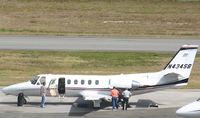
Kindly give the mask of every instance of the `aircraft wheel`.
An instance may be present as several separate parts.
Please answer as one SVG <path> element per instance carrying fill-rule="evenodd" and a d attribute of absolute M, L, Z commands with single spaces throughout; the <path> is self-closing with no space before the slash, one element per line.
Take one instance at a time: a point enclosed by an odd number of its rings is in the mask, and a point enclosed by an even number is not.
<path fill-rule="evenodd" d="M 23 93 L 19 93 L 18 96 L 17 102 L 17 106 L 23 106 L 24 102 L 24 94 Z"/>

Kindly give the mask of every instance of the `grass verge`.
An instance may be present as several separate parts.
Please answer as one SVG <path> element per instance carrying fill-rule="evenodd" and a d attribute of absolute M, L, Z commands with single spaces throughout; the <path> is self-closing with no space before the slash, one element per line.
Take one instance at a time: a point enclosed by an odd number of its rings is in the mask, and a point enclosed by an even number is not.
<path fill-rule="evenodd" d="M 31 35 L 29 34 L 38 35 L 44 34 L 47 35 L 81 35 L 86 36 L 90 35 L 109 36 L 187 36 L 200 37 L 200 14 L 199 16 L 200 6 L 199 8 L 200 1 L 198 0 L 193 1 L 171 0 L 0 0 L 0 14 L 1 18 L 0 23 L 0 34 L 24 34 Z"/>

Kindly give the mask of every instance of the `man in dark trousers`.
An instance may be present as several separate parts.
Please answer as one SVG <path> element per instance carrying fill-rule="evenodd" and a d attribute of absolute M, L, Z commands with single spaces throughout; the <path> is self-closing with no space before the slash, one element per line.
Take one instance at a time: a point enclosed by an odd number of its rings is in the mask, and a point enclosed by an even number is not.
<path fill-rule="evenodd" d="M 123 98 L 123 105 L 122 103 L 123 108 L 121 109 L 126 110 L 127 110 L 128 105 L 129 101 L 129 97 L 130 98 L 132 94 L 131 93 L 127 88 L 126 90 L 122 92 Z M 124 107 L 125 107 L 125 108 L 124 109 Z"/>

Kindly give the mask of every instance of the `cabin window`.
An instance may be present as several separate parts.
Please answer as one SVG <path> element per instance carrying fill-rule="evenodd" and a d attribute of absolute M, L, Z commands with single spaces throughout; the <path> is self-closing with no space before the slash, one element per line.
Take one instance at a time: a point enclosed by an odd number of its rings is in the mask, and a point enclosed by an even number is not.
<path fill-rule="evenodd" d="M 95 84 L 98 85 L 99 85 L 99 80 L 95 80 Z"/>
<path fill-rule="evenodd" d="M 78 84 L 78 80 L 74 80 L 74 84 Z"/>
<path fill-rule="evenodd" d="M 92 81 L 90 80 L 88 80 L 88 85 L 91 85 L 92 83 Z"/>
<path fill-rule="evenodd" d="M 71 80 L 69 78 L 67 81 L 67 84 L 71 84 Z"/>
<path fill-rule="evenodd" d="M 84 80 L 81 80 L 81 81 L 82 86 L 85 82 Z"/>

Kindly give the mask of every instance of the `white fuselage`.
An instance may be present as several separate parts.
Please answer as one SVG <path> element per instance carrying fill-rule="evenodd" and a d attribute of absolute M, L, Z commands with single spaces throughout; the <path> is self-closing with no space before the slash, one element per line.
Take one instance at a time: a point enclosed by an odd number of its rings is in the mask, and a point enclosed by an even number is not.
<path fill-rule="evenodd" d="M 131 88 L 136 89 L 140 87 L 152 86 L 161 85 L 177 81 L 177 79 L 168 79 L 166 75 L 163 78 L 164 71 L 159 71 L 161 72 L 151 73 L 131 74 L 123 75 L 125 74 L 117 75 L 58 75 L 48 74 L 38 75 L 38 77 L 35 83 L 31 83 L 31 81 L 21 83 L 12 85 L 7 87 L 3 89 L 4 93 L 13 95 L 17 95 L 20 93 L 24 93 L 25 96 L 40 96 L 41 78 L 45 78 L 46 85 L 47 89 L 47 95 L 50 96 L 57 96 L 59 95 L 58 88 L 59 79 L 64 77 L 65 81 L 65 96 L 74 97 L 80 97 L 81 95 L 80 93 L 84 91 L 90 91 L 88 92 L 95 91 L 102 93 L 100 94 L 110 95 L 110 91 L 113 86 L 117 87 L 118 88 Z"/>

